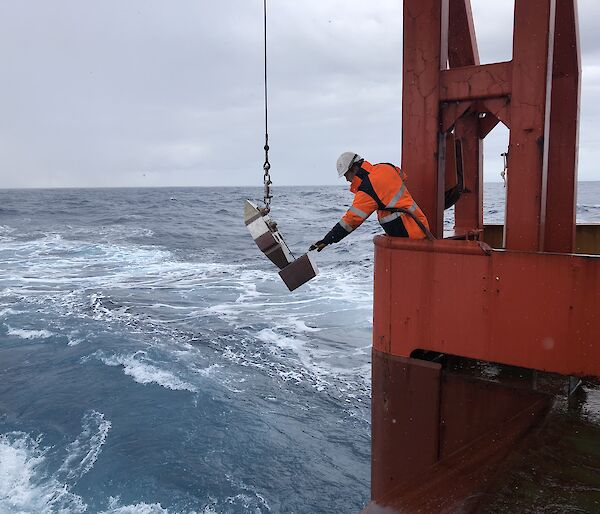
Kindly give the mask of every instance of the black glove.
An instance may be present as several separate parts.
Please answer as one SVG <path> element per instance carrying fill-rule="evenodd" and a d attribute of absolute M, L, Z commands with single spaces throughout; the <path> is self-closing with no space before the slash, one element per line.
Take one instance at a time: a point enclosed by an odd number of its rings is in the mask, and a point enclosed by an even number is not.
<path fill-rule="evenodd" d="M 325 248 L 325 247 L 329 244 L 323 241 L 325 240 L 320 240 L 310 246 L 309 251 L 316 250 L 319 252 Z"/>

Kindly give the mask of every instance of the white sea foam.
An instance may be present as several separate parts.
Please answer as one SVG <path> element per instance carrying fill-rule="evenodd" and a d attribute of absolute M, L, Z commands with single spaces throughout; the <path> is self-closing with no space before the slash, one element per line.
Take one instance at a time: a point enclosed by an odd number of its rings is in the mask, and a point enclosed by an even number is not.
<path fill-rule="evenodd" d="M 81 497 L 71 492 L 71 487 L 86 473 L 92 469 L 100 453 L 111 425 L 100 412 L 92 411 L 85 414 L 82 421 L 82 433 L 66 448 L 67 456 L 60 468 L 55 473 L 48 469 L 48 454 L 53 448 L 41 446 L 41 438 L 35 439 L 23 432 L 13 432 L 0 435 L 0 513 L 37 514 L 77 514 L 88 512 L 88 507 Z M 168 510 L 163 508 L 159 503 L 140 503 L 122 506 L 118 498 L 110 497 L 106 509 L 100 514 L 169 514 Z M 192 511 L 187 514 L 196 514 Z"/>
<path fill-rule="evenodd" d="M 79 241 L 64 241 L 60 234 L 53 233 L 34 241 L 17 241 L 7 242 L 3 248 L 12 273 L 10 278 L 21 282 L 50 284 L 56 286 L 64 284 L 97 285 L 108 284 L 112 285 L 125 282 L 133 275 L 159 270 L 161 265 L 172 261 L 172 256 L 170 252 L 152 247 L 133 245 L 109 243 L 84 244 Z M 22 257 L 27 255 L 27 261 Z M 100 268 L 97 263 L 103 263 Z"/>
<path fill-rule="evenodd" d="M 247 324 L 249 318 L 259 319 L 276 326 L 285 326 L 294 332 L 317 331 L 317 327 L 311 327 L 307 321 L 308 316 L 321 315 L 325 312 L 348 312 L 351 317 L 353 311 L 366 309 L 370 312 L 372 305 L 371 277 L 370 272 L 363 277 L 330 268 L 324 268 L 320 276 L 291 297 L 285 290 L 274 289 L 269 292 L 261 292 L 257 290 L 258 277 L 254 273 L 259 270 L 248 270 L 246 277 L 243 273 L 231 278 L 229 288 L 240 289 L 236 299 L 207 306 L 200 314 L 215 316 L 236 328 Z M 280 286 L 280 280 L 274 272 L 272 279 Z M 259 276 L 264 281 L 267 274 L 263 273 Z M 295 310 L 299 315 L 290 316 Z"/>
<path fill-rule="evenodd" d="M 212 364 L 205 368 L 195 370 L 196 373 L 203 376 L 209 376 L 213 374 L 219 370 L 221 368 L 223 368 L 223 366 L 215 363 L 216 364 Z"/>
<path fill-rule="evenodd" d="M 305 320 L 300 319 L 296 316 L 289 316 L 286 320 L 286 325 L 293 329 L 294 332 L 299 333 L 305 333 L 318 332 L 323 329 L 316 327 L 311 327 L 307 325 Z"/>
<path fill-rule="evenodd" d="M 148 504 L 143 502 L 125 506 L 120 506 L 120 498 L 116 497 L 110 497 L 109 500 L 107 510 L 101 512 L 100 514 L 169 514 L 168 510 L 163 508 L 159 503 Z M 193 512 L 188 514 L 194 514 Z"/>
<path fill-rule="evenodd" d="M 46 339 L 54 335 L 52 332 L 45 330 L 36 330 L 16 329 L 6 325 L 8 330 L 7 331 L 8 335 L 17 337 L 23 339 Z"/>
<path fill-rule="evenodd" d="M 112 425 L 111 422 L 105 419 L 103 414 L 96 411 L 91 411 L 84 416 L 83 421 L 83 430 L 76 440 L 71 443 L 67 446 L 67 451 L 68 455 L 58 472 L 63 479 L 68 482 L 76 481 L 92 469 L 97 459 L 106 440 L 109 431 Z"/>
<path fill-rule="evenodd" d="M 162 303 L 157 303 L 149 305 L 150 308 L 155 309 L 162 309 L 162 308 L 174 310 L 189 310 L 193 308 L 190 306 L 179 306 Z"/>
<path fill-rule="evenodd" d="M 264 512 L 271 512 L 271 509 L 265 497 L 257 491 L 257 489 L 244 483 L 244 482 L 236 478 L 231 475 L 227 474 L 226 477 L 229 482 L 236 488 L 240 489 L 244 492 L 231 497 L 227 498 L 226 503 L 234 504 L 242 503 L 242 505 L 246 510 L 246 512 L 251 512 L 253 511 L 257 513 Z"/>
<path fill-rule="evenodd" d="M 121 305 L 111 304 L 111 300 L 101 293 L 91 293 L 89 300 L 89 305 L 93 314 L 92 317 L 96 320 L 118 320 L 129 321 L 132 319 L 132 315 L 128 311 L 128 307 Z"/>
<path fill-rule="evenodd" d="M 68 487 L 52 476 L 48 476 L 46 469 L 46 449 L 40 449 L 40 442 L 23 433 L 16 432 L 0 435 L 0 500 L 0 512 L 7 513 L 28 513 L 51 514 L 58 512 L 70 513 L 76 514 L 85 512 L 87 507 L 79 496 L 69 492 Z"/>
<path fill-rule="evenodd" d="M 51 448 L 41 448 L 41 438 L 34 439 L 29 435 L 22 432 L 14 432 L 0 435 L 0 513 L 33 513 L 46 514 L 63 513 L 76 514 L 86 512 L 87 508 L 81 497 L 71 492 L 70 487 L 82 476 L 91 470 L 99 455 L 111 423 L 104 419 L 104 415 L 94 410 L 84 415 L 81 434 L 66 449 L 67 455 L 63 463 L 57 471 L 53 473 L 48 469 L 47 454 Z"/>
<path fill-rule="evenodd" d="M 120 505 L 120 497 L 110 497 L 107 509 L 98 514 L 168 514 L 172 512 L 165 508 L 159 503 L 153 503 L 151 504 L 142 502 L 124 506 Z M 219 514 L 221 512 L 231 512 L 231 506 L 241 505 L 245 508 L 250 507 L 253 499 L 247 495 L 242 494 L 226 498 L 223 503 L 227 506 L 222 511 L 218 506 L 218 501 L 214 498 L 210 498 L 209 503 L 200 511 L 193 510 L 191 511 L 185 511 L 185 514 Z M 245 511 L 254 514 L 259 514 L 262 512 L 271 512 L 267 505 L 267 510 L 257 509 L 247 510 Z M 184 514 L 181 510 L 177 514 Z"/>
<path fill-rule="evenodd" d="M 253 301 L 258 298 L 265 295 L 257 290 L 256 283 L 248 283 L 245 287 L 243 291 L 238 297 L 235 301 L 236 304 L 243 303 L 247 301 Z"/>
<path fill-rule="evenodd" d="M 115 227 L 109 227 L 105 226 L 100 228 L 97 233 L 100 236 L 104 237 L 110 241 L 130 238 L 134 237 L 141 238 L 150 238 L 155 234 L 151 229 L 139 227 L 125 226 L 121 226 Z M 83 231 L 85 236 L 88 231 Z"/>
<path fill-rule="evenodd" d="M 321 366 L 317 364 L 317 359 L 320 353 L 322 358 L 325 354 L 316 349 L 312 349 L 308 348 L 306 341 L 296 338 L 278 334 L 272 329 L 262 329 L 256 336 L 259 340 L 265 342 L 272 350 L 276 346 L 284 350 L 293 352 L 298 358 L 302 366 L 310 375 L 316 383 L 318 391 L 323 389 L 330 384 L 325 378 L 331 375 L 331 368 Z M 304 378 L 302 373 L 298 374 L 298 371 L 293 368 L 281 374 L 282 378 L 291 378 L 300 381 Z"/>
<path fill-rule="evenodd" d="M 180 390 L 186 390 L 192 392 L 198 391 L 194 386 L 178 378 L 170 372 L 160 368 L 156 364 L 150 363 L 144 351 L 138 351 L 131 355 L 121 355 L 117 354 L 110 356 L 106 356 L 101 352 L 95 352 L 94 356 L 103 363 L 109 366 L 122 366 L 125 374 L 132 377 L 135 381 L 141 384 L 149 384 L 154 383 L 166 388 L 177 391 Z"/>
<path fill-rule="evenodd" d="M 370 267 L 361 274 L 360 270 L 353 269 L 354 273 L 348 273 L 346 269 L 325 268 L 321 270 L 319 277 L 310 283 L 311 288 L 311 292 L 323 301 L 329 301 L 333 300 L 335 304 L 341 304 L 351 308 L 357 306 L 371 306 L 373 297 L 371 284 L 372 280 L 372 274 Z"/>

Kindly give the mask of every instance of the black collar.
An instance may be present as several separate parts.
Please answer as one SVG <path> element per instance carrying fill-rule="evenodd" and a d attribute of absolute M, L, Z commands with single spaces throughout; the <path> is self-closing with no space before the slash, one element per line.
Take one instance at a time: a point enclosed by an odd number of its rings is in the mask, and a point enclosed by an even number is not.
<path fill-rule="evenodd" d="M 356 176 L 357 176 L 362 179 L 366 178 L 369 174 L 369 172 L 363 168 L 362 167 L 356 172 Z"/>

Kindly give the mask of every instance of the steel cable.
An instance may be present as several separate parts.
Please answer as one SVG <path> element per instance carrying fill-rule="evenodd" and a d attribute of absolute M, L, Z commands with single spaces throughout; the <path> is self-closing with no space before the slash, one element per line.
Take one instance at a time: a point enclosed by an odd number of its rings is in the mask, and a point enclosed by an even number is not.
<path fill-rule="evenodd" d="M 267 0 L 263 0 L 264 34 L 264 94 L 265 116 L 265 143 L 264 147 L 265 155 L 265 160 L 263 165 L 264 195 L 265 212 L 268 213 L 270 209 L 271 200 L 273 199 L 271 188 L 270 166 L 268 152 L 269 152 L 268 135 L 268 85 L 267 62 Z"/>

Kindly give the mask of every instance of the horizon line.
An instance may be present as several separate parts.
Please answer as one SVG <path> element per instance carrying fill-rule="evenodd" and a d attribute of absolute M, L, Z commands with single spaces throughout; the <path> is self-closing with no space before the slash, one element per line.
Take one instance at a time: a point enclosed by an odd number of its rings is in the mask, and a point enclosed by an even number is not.
<path fill-rule="evenodd" d="M 128 189 L 200 189 L 223 188 L 233 189 L 236 188 L 254 188 L 261 189 L 263 185 L 213 185 L 209 186 L 205 185 L 159 185 L 155 186 L 139 185 L 141 186 L 134 185 L 130 186 L 32 186 L 4 187 L 0 186 L 0 191 L 21 190 L 81 190 L 86 189 L 105 190 Z M 282 184 L 280 185 L 273 185 L 272 187 L 300 188 L 305 187 L 315 188 L 322 187 L 345 187 L 345 184 L 310 184 L 298 185 Z M 578 180 L 577 183 L 600 182 L 600 178 L 596 180 Z M 504 184 L 500 181 L 484 181 L 484 185 L 489 184 Z"/>

